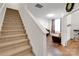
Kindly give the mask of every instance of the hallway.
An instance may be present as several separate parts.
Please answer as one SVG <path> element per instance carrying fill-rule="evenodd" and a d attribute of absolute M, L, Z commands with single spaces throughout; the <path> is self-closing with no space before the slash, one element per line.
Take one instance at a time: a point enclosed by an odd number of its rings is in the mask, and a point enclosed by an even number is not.
<path fill-rule="evenodd" d="M 69 40 L 66 47 L 62 46 L 64 45 L 59 45 L 52 42 L 52 40 L 51 36 L 48 36 L 48 55 L 51 56 L 79 56 L 79 40 L 75 41 L 76 40 Z"/>
<path fill-rule="evenodd" d="M 18 11 L 17 10 L 9 9 L 7 7 L 4 20 L 1 32 L 0 35 L 1 33 L 0 38 L 0 56 L 11 56 L 9 55 L 14 56 L 33 56 L 32 48 L 29 42 L 28 37 L 26 33 L 22 23 L 21 18 Z"/>
<path fill-rule="evenodd" d="M 73 9 L 73 11 L 69 13 L 66 12 L 65 5 L 67 5 L 67 3 L 49 3 L 51 4 L 47 3 L 21 3 L 23 4 L 19 3 L 2 3 L 1 5 L 0 3 L 1 8 L 0 9 L 0 55 L 5 56 L 72 56 L 77 55 L 78 57 L 79 53 L 79 50 L 78 52 L 79 46 L 79 35 L 78 37 L 79 33 L 79 19 L 78 21 L 79 15 L 79 8 L 78 7 L 74 7 L 77 8 L 78 8 L 78 9 Z M 76 38 L 77 38 L 75 41 L 74 37 L 76 37 L 73 35 L 78 34 Z M 48 36 L 48 38 L 47 39 L 47 35 L 50 35 L 52 36 Z M 79 6 L 79 4 L 74 4 L 78 6 Z M 40 9 L 39 5 L 42 6 Z"/>

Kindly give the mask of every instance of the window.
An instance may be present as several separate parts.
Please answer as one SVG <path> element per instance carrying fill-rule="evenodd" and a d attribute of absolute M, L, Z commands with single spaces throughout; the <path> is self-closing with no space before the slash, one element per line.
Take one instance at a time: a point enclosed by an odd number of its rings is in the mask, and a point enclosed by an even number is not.
<path fill-rule="evenodd" d="M 60 33 L 60 19 L 55 19 L 55 33 Z"/>

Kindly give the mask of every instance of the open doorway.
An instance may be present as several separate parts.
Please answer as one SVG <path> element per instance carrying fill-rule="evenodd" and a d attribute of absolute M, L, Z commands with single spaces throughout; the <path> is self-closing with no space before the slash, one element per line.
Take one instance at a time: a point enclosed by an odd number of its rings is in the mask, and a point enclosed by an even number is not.
<path fill-rule="evenodd" d="M 60 30 L 61 25 L 60 27 L 61 19 L 59 18 L 57 19 L 52 19 L 50 23 L 50 31 L 48 37 L 47 35 L 48 41 L 48 55 L 52 55 L 57 56 L 58 54 L 58 56 L 63 54 L 58 50 L 57 46 L 60 45 L 61 45 L 61 28 Z"/>
<path fill-rule="evenodd" d="M 60 19 L 52 19 L 51 23 L 51 27 L 50 34 L 52 37 L 52 39 L 53 43 L 60 44 L 61 44 L 61 38 L 60 25 Z"/>

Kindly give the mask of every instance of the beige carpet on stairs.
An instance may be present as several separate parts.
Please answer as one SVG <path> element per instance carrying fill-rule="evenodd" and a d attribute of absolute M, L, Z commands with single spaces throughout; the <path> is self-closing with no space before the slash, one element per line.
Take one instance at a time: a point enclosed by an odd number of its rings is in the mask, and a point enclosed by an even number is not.
<path fill-rule="evenodd" d="M 28 37 L 23 26 L 23 24 L 21 20 L 21 18 L 18 11 L 16 10 L 11 9 L 7 8 L 6 11 L 4 20 L 2 28 L 2 31 L 0 33 L 0 56 L 33 56 L 34 55 L 32 51 L 32 48 L 29 42 Z"/>

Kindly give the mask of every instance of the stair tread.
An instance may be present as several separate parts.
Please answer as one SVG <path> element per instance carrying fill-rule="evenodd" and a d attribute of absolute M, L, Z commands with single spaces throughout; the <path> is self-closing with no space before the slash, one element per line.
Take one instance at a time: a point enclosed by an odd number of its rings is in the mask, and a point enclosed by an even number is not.
<path fill-rule="evenodd" d="M 35 56 L 31 53 L 27 53 L 29 54 L 25 54 L 22 56 Z"/>
<path fill-rule="evenodd" d="M 6 35 L 10 35 L 21 34 L 25 34 L 25 32 L 23 31 L 15 31 L 17 32 L 13 31 L 15 32 L 3 32 L 0 34 L 5 36 Z"/>
<path fill-rule="evenodd" d="M 0 38 L 2 38 L 13 37 L 24 35 L 27 35 L 25 34 L 16 34 L 14 35 L 9 35 L 1 36 Z"/>
<path fill-rule="evenodd" d="M 26 41 L 27 44 L 27 39 L 21 39 L 19 40 L 10 41 L 6 42 L 2 42 L 0 45 L 0 48 L 6 46 L 19 43 Z"/>
<path fill-rule="evenodd" d="M 21 52 L 14 55 L 15 56 L 22 56 L 27 55 L 25 56 L 32 55 L 33 55 L 32 50 L 33 49 L 29 49 L 29 51 L 25 50 Z"/>
<path fill-rule="evenodd" d="M 17 55 L 18 56 L 33 56 L 33 53 L 31 52 L 24 54 L 19 55 L 21 54 Z"/>
<path fill-rule="evenodd" d="M 8 32 L 13 31 L 25 31 L 23 30 L 3 30 L 0 32 L 7 32 L 10 31 Z"/>
<path fill-rule="evenodd" d="M 7 33 L 18 32 L 26 32 L 22 30 L 23 31 L 1 31 L 0 33 Z"/>
<path fill-rule="evenodd" d="M 12 28 L 17 27 L 24 27 L 22 25 L 20 26 L 14 26 L 10 25 L 12 26 L 3 26 L 3 28 L 6 27 L 4 28 L 14 27 Z"/>
<path fill-rule="evenodd" d="M 32 50 L 32 48 L 30 44 L 29 43 L 28 37 L 25 29 L 24 28 L 21 17 L 20 18 L 19 12 L 11 9 L 7 9 L 5 15 L 3 24 L 2 28 L 0 32 L 0 56 L 9 56 L 18 55 L 16 56 L 21 55 L 33 55 Z"/>
<path fill-rule="evenodd" d="M 13 55 L 20 52 L 28 49 L 31 48 L 29 45 L 25 45 L 23 46 L 12 49 L 6 51 L 0 52 L 0 55 L 6 55 L 4 56 L 8 55 L 7 56 Z"/>

